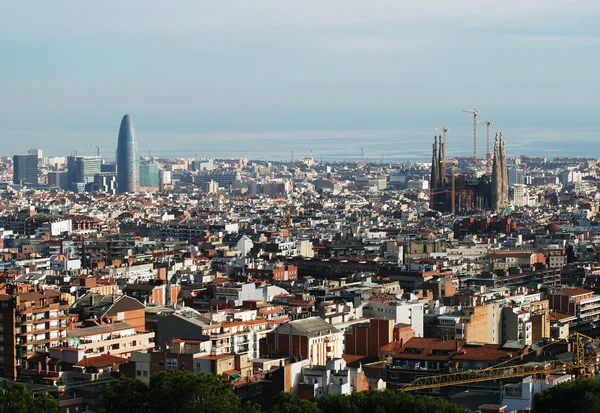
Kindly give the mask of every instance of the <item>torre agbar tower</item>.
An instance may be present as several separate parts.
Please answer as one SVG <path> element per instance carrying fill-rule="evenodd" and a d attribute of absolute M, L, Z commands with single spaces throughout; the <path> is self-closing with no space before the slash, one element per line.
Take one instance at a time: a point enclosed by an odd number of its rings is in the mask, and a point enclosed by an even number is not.
<path fill-rule="evenodd" d="M 118 193 L 138 192 L 139 188 L 139 167 L 138 144 L 134 129 L 133 121 L 130 115 L 126 114 L 122 119 L 119 132 L 116 158 L 117 164 L 117 189 Z"/>

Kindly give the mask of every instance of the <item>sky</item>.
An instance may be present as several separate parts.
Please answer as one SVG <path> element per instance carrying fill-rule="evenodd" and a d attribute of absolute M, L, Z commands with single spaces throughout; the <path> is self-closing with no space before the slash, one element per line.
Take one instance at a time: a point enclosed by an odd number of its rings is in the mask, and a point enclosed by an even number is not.
<path fill-rule="evenodd" d="M 308 155 L 309 150 L 329 157 L 360 153 L 361 147 L 374 157 L 421 158 L 429 152 L 436 126 L 449 126 L 449 153 L 468 154 L 472 140 L 472 118 L 461 109 L 477 107 L 481 118 L 494 120 L 493 130 L 504 130 L 508 154 L 600 155 L 596 147 L 600 56 L 600 2 L 589 0 L 419 0 L 306 0 L 299 2 L 280 0 L 256 0 L 98 1 L 34 1 L 0 3 L 0 156 L 23 152 L 39 146 L 48 154 L 94 153 L 93 145 L 102 145 L 103 156 L 114 157 L 120 120 L 125 113 L 133 115 L 141 151 L 158 155 L 280 157 Z M 477 128 L 482 143 L 486 127 Z"/>

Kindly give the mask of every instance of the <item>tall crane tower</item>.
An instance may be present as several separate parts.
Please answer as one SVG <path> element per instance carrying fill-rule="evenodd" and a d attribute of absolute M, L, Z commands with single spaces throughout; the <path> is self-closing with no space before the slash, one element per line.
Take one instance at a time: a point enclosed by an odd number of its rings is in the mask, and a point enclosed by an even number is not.
<path fill-rule="evenodd" d="M 445 147 L 446 145 L 446 133 L 450 130 L 444 125 L 443 127 L 439 128 L 435 128 L 436 131 L 442 131 L 442 141 Z"/>
<path fill-rule="evenodd" d="M 468 110 L 463 110 L 463 112 L 472 114 L 474 118 L 473 129 L 473 173 L 476 178 L 477 174 L 477 117 L 479 113 L 475 107 L 473 110 L 467 109 Z"/>
<path fill-rule="evenodd" d="M 495 123 L 494 122 L 489 120 L 485 120 L 481 121 L 478 121 L 478 123 L 482 123 L 486 125 L 486 164 L 488 171 L 491 169 L 491 163 L 490 142 L 490 126 Z"/>
<path fill-rule="evenodd" d="M 103 149 L 104 147 L 105 146 L 97 145 L 86 145 L 86 147 L 89 147 L 96 148 L 98 158 L 100 155 L 100 149 Z"/>

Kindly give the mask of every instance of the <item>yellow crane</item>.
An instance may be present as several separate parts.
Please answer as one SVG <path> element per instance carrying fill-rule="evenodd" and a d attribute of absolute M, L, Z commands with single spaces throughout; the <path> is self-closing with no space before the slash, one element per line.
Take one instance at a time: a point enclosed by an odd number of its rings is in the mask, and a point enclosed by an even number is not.
<path fill-rule="evenodd" d="M 502 379 L 515 378 L 538 374 L 546 374 L 558 371 L 563 371 L 578 378 L 593 376 L 593 367 L 599 364 L 595 355 L 586 358 L 585 351 L 585 346 L 592 338 L 579 333 L 574 333 L 569 336 L 573 349 L 573 362 L 569 363 L 561 360 L 554 360 L 498 367 L 499 365 L 508 363 L 516 358 L 511 359 L 490 368 L 433 376 L 421 377 L 400 387 L 399 390 L 404 392 L 448 386 L 481 382 Z M 545 347 L 554 343 L 549 343 Z"/>

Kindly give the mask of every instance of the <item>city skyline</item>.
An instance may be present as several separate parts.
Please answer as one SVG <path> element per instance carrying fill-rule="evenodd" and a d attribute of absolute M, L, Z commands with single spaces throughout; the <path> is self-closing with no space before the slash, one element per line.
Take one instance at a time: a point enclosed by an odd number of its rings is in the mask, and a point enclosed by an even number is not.
<path fill-rule="evenodd" d="M 600 35 L 594 22 L 600 11 L 595 1 L 575 1 L 553 4 L 539 1 L 478 3 L 465 0 L 450 3 L 330 1 L 325 5 L 311 1 L 301 6 L 262 1 L 230 7 L 226 2 L 207 9 L 204 2 L 182 1 L 176 9 L 153 2 L 122 4 L 110 1 L 84 8 L 71 1 L 52 6 L 40 3 L 33 14 L 17 3 L 0 16 L 5 75 L 0 81 L 5 99 L 0 104 L 0 136 L 6 143 L 6 156 L 39 145 L 58 155 L 74 150 L 73 142 L 105 146 L 112 141 L 111 119 L 131 111 L 143 126 L 144 142 L 139 151 L 158 153 L 210 150 L 209 156 L 222 156 L 218 143 L 225 137 L 230 151 L 257 138 L 286 140 L 290 150 L 301 151 L 302 140 L 358 136 L 367 144 L 387 146 L 386 137 L 430 141 L 432 127 L 452 123 L 456 152 L 469 144 L 468 123 L 460 118 L 460 108 L 477 106 L 501 126 L 507 140 L 536 141 L 552 136 L 556 154 L 564 153 L 567 139 L 576 138 L 575 152 L 588 153 L 582 146 L 596 139 L 595 123 L 599 85 L 596 73 Z M 422 153 L 408 155 L 427 159 L 428 146 L 423 144 Z M 281 152 L 268 159 L 282 159 Z"/>

